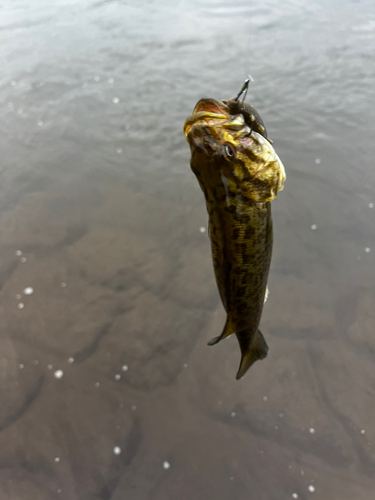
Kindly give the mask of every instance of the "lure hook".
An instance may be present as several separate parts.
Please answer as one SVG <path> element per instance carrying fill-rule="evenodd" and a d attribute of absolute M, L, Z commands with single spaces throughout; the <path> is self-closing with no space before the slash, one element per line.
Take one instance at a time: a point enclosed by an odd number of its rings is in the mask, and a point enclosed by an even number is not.
<path fill-rule="evenodd" d="M 235 101 L 238 101 L 239 97 L 244 93 L 244 98 L 243 96 L 242 104 L 244 103 L 247 93 L 249 85 L 250 82 L 255 80 L 250 76 L 252 75 L 248 75 L 248 77 L 246 78 L 244 83 L 240 91 L 235 99 Z"/>

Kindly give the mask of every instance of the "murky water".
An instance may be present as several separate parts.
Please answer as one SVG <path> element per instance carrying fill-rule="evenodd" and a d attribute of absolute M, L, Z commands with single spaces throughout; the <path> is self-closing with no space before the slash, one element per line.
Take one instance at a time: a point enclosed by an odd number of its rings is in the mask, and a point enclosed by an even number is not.
<path fill-rule="evenodd" d="M 370 500 L 375 489 L 375 248 L 374 97 L 375 77 L 375 7 L 371 1 L 218 1 L 143 2 L 74 0 L 17 0 L 0 6 L 0 153 L 0 289 L 0 496 L 2 500 L 238 499 L 267 500 L 277 499 Z M 271 350 L 266 360 L 257 363 L 241 382 L 234 381 L 240 358 L 235 338 L 210 349 L 205 342 L 220 333 L 225 318 L 213 277 L 204 200 L 189 164 L 190 151 L 182 132 L 183 123 L 200 97 L 228 98 L 234 95 L 249 71 L 255 79 L 249 98 L 260 112 L 288 173 L 285 189 L 273 204 L 275 243 L 269 283 L 270 293 L 261 326 Z"/>

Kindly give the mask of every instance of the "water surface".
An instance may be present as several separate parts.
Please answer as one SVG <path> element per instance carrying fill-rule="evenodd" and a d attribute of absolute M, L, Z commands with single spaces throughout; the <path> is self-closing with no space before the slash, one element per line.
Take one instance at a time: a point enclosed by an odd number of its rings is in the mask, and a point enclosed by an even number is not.
<path fill-rule="evenodd" d="M 259 3 L 191 0 L 135 3 L 123 1 L 17 0 L 0 6 L 0 181 L 0 499 L 135 500 L 279 499 L 369 500 L 375 488 L 375 366 L 375 304 L 374 167 L 375 8 L 371 1 L 266 1 Z M 262 116 L 287 171 L 287 185 L 273 205 L 275 244 L 269 281 L 270 295 L 260 324 L 270 347 L 268 358 L 256 364 L 241 382 L 234 381 L 240 358 L 235 338 L 209 349 L 207 341 L 220 333 L 225 319 L 214 280 L 203 196 L 189 166 L 190 151 L 182 132 L 183 123 L 200 97 L 228 98 L 235 95 L 249 71 L 255 79 L 248 96 Z"/>

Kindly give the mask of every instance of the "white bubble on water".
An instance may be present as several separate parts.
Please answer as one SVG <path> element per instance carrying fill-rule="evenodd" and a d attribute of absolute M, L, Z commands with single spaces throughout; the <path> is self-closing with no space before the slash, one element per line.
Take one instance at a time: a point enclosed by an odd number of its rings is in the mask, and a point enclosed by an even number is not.
<path fill-rule="evenodd" d="M 235 418 L 236 417 L 236 413 L 234 412 L 232 412 L 231 415 L 232 418 Z"/>
<path fill-rule="evenodd" d="M 26 287 L 23 291 L 23 292 L 25 295 L 29 295 L 33 294 L 34 290 L 32 287 Z"/>
<path fill-rule="evenodd" d="M 308 488 L 309 492 L 314 492 L 315 491 L 315 487 L 312 485 L 311 484 Z"/>
<path fill-rule="evenodd" d="M 121 375 L 120 374 L 116 374 L 114 378 L 115 378 L 116 382 L 117 381 L 121 379 Z"/>
<path fill-rule="evenodd" d="M 118 97 L 114 97 L 112 100 L 112 101 L 114 104 L 118 104 L 120 101 Z"/>
<path fill-rule="evenodd" d="M 263 401 L 267 401 L 268 399 L 267 395 L 266 397 L 265 395 L 263 398 Z"/>
<path fill-rule="evenodd" d="M 311 230 L 316 230 L 317 229 L 317 225 L 316 224 L 312 224 L 311 226 Z"/>
<path fill-rule="evenodd" d="M 292 496 L 293 499 L 298 499 L 298 494 L 297 493 L 293 493 Z"/>
<path fill-rule="evenodd" d="M 310 428 L 309 431 L 312 435 L 313 434 L 315 433 L 315 429 L 314 428 Z"/>
<path fill-rule="evenodd" d="M 62 370 L 56 370 L 54 374 L 54 376 L 56 379 L 60 379 L 62 378 L 64 374 Z"/>
<path fill-rule="evenodd" d="M 62 282 L 60 286 L 62 287 L 60 288 L 64 288 L 68 285 L 64 282 Z"/>
<path fill-rule="evenodd" d="M 121 452 L 121 448 L 119 446 L 115 446 L 113 450 L 113 452 L 115 455 L 119 455 Z"/>
<path fill-rule="evenodd" d="M 24 368 L 24 364 L 19 364 L 18 368 L 19 366 L 19 369 L 23 370 L 22 369 Z"/>
<path fill-rule="evenodd" d="M 283 413 L 279 413 L 279 417 L 282 418 L 284 417 L 284 414 Z"/>
<path fill-rule="evenodd" d="M 365 434 L 366 431 L 363 429 L 361 430 L 361 434 Z"/>
<path fill-rule="evenodd" d="M 23 309 L 24 307 L 24 303 L 19 303 L 17 307 L 20 309 Z"/>
<path fill-rule="evenodd" d="M 315 164 L 320 164 L 321 163 L 321 159 L 320 158 L 316 158 L 318 159 L 315 159 Z"/>
<path fill-rule="evenodd" d="M 55 457 L 54 461 L 56 462 L 54 463 L 58 463 L 60 460 L 60 458 L 59 457 Z"/>
<path fill-rule="evenodd" d="M 53 366 L 54 365 L 49 364 L 47 367 L 48 370 L 52 370 Z"/>
<path fill-rule="evenodd" d="M 203 233 L 205 232 L 205 228 L 204 227 L 200 227 L 200 232 Z"/>
<path fill-rule="evenodd" d="M 71 364 L 74 362 L 74 358 L 72 357 L 71 356 L 68 360 L 68 363 Z"/>
<path fill-rule="evenodd" d="M 183 367 L 186 368 L 188 367 L 188 364 L 183 364 Z"/>
<path fill-rule="evenodd" d="M 122 367 L 122 371 L 126 372 L 127 370 L 128 372 L 128 366 L 127 365 L 123 365 Z"/>
<path fill-rule="evenodd" d="M 100 382 L 96 382 L 95 385 L 95 387 L 98 387 L 96 388 L 100 387 Z"/>
<path fill-rule="evenodd" d="M 366 253 L 368 253 L 372 250 L 371 249 L 370 247 L 366 247 L 365 250 Z"/>
<path fill-rule="evenodd" d="M 170 468 L 170 463 L 166 461 L 164 462 L 163 463 L 163 468 L 166 470 Z"/>
<path fill-rule="evenodd" d="M 374 208 L 374 203 L 370 202 L 368 206 L 370 207 L 368 208 Z"/>
<path fill-rule="evenodd" d="M 20 294 L 16 294 L 15 297 L 17 300 L 21 299 L 21 295 Z"/>
<path fill-rule="evenodd" d="M 15 253 L 16 256 L 21 256 L 22 255 L 22 251 L 21 250 L 17 250 Z"/>
<path fill-rule="evenodd" d="M 42 127 L 44 123 L 43 122 L 42 120 L 39 120 L 37 123 L 39 127 Z"/>
<path fill-rule="evenodd" d="M 25 263 L 27 261 L 26 257 L 21 257 L 20 261 L 21 259 L 21 262 Z"/>

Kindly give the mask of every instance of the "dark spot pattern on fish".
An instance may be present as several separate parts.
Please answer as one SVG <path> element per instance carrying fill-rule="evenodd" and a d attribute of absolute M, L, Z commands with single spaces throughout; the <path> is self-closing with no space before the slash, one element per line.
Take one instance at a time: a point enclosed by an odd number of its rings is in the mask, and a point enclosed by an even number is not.
<path fill-rule="evenodd" d="M 248 307 L 247 303 L 243 302 L 238 302 L 235 309 L 239 315 L 243 314 L 243 313 Z"/>
<path fill-rule="evenodd" d="M 225 210 L 230 213 L 233 214 L 236 212 L 236 206 L 234 205 L 230 205 L 226 207 L 225 206 Z"/>
<path fill-rule="evenodd" d="M 245 230 L 244 233 L 244 239 L 247 240 L 251 238 L 255 235 L 255 229 L 250 225 L 248 225 Z"/>
<path fill-rule="evenodd" d="M 233 240 L 235 241 L 239 238 L 240 234 L 240 228 L 234 228 L 232 235 Z"/>
<path fill-rule="evenodd" d="M 243 254 L 242 257 L 242 263 L 245 264 L 249 264 L 251 261 L 253 256 L 251 255 L 253 254 Z"/>
<path fill-rule="evenodd" d="M 235 244 L 234 249 L 235 247 L 235 253 L 240 255 L 244 255 L 247 249 L 247 245 L 243 243 L 239 243 L 241 244 Z"/>
<path fill-rule="evenodd" d="M 244 286 L 237 288 L 236 295 L 236 297 L 241 298 L 245 296 L 246 294 L 247 288 Z"/>

